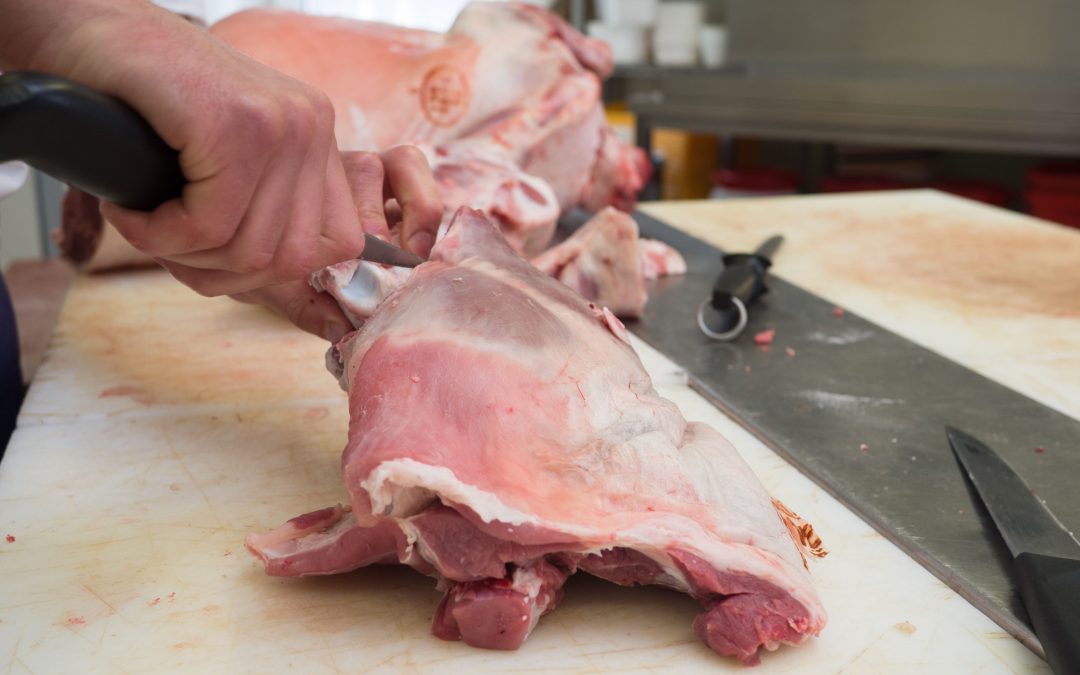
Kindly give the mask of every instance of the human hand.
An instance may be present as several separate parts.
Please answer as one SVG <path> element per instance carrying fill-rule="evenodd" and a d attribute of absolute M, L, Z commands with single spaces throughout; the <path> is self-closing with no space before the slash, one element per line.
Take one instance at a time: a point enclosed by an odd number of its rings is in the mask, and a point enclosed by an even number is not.
<path fill-rule="evenodd" d="M 387 237 L 392 223 L 401 227 L 401 240 L 412 242 L 411 250 L 424 257 L 428 256 L 442 213 L 442 206 L 430 181 L 421 179 L 426 173 L 427 165 L 422 153 L 413 147 L 399 146 L 381 154 L 362 152 L 343 153 L 342 158 L 347 180 L 363 232 Z M 305 279 L 261 288 L 231 296 L 240 301 L 264 305 L 272 309 L 305 331 L 318 335 L 331 342 L 336 342 L 354 328 L 331 295 L 316 291 Z M 390 218 L 381 206 L 388 195 L 390 200 Z"/>
<path fill-rule="evenodd" d="M 43 45 L 35 57 L 44 70 L 58 73 L 124 99 L 143 114 L 169 145 L 179 150 L 182 169 L 189 182 L 181 199 L 170 201 L 149 214 L 104 204 L 103 213 L 134 246 L 154 257 L 183 282 L 204 295 L 238 294 L 303 278 L 317 268 L 357 256 L 363 249 L 363 231 L 385 222 L 383 207 L 390 197 L 402 204 L 404 245 L 425 256 L 443 211 L 421 152 L 398 147 L 382 155 L 340 156 L 333 135 L 333 110 L 325 94 L 251 60 L 190 25 L 147 4 L 116 0 L 83 0 L 70 9 L 84 12 L 76 27 Z M 41 0 L 45 4 L 65 4 L 63 0 Z"/>

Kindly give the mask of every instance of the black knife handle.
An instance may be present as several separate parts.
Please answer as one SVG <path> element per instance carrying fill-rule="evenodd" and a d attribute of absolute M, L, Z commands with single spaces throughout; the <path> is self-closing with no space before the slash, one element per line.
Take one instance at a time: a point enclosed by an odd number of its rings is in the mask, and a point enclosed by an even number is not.
<path fill-rule="evenodd" d="M 734 296 L 747 305 L 768 290 L 765 280 L 767 270 L 772 265 L 769 259 L 757 254 L 741 253 L 723 255 L 723 268 L 713 287 L 712 304 L 714 309 L 723 311 Z"/>
<path fill-rule="evenodd" d="M 0 74 L 0 161 L 21 160 L 56 178 L 105 200 L 133 209 L 148 211 L 171 199 L 179 197 L 186 182 L 179 165 L 179 153 L 167 145 L 138 112 L 120 100 L 58 76 L 25 71 Z"/>
<path fill-rule="evenodd" d="M 708 303 L 712 310 L 708 322 L 703 317 L 704 305 L 699 311 L 699 326 L 702 322 L 714 324 L 705 332 L 716 339 L 732 339 L 738 335 L 746 321 L 746 308 L 757 298 L 768 291 L 765 279 L 771 262 L 766 256 L 750 253 L 728 254 L 723 256 L 723 267 L 713 286 L 712 293 Z"/>
<path fill-rule="evenodd" d="M 1022 552 L 1014 559 L 1014 569 L 1022 599 L 1054 673 L 1060 675 L 1080 673 L 1080 560 Z"/>

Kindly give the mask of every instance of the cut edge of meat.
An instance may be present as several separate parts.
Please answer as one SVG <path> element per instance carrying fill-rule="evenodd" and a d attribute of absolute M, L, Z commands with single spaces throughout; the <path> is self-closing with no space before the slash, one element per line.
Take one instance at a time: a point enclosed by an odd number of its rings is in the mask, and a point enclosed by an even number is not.
<path fill-rule="evenodd" d="M 99 199 L 77 188 L 69 187 L 63 198 L 62 204 L 60 228 L 54 233 L 54 240 L 60 249 L 62 256 L 76 265 L 80 265 L 90 260 L 96 251 L 101 240 L 104 227 L 104 221 L 99 209 Z"/>
<path fill-rule="evenodd" d="M 668 553 L 689 580 L 693 589 L 692 594 L 707 609 L 695 618 L 694 631 L 708 646 L 719 654 L 739 658 L 745 665 L 757 665 L 760 660 L 760 648 L 773 651 L 781 644 L 795 645 L 803 641 L 807 635 L 819 632 L 823 624 L 823 617 L 815 618 L 806 607 L 787 592 L 770 583 L 752 576 L 725 572 L 716 569 L 694 554 L 683 550 L 673 550 Z"/>
<path fill-rule="evenodd" d="M 411 459 L 399 459 L 381 463 L 371 474 L 370 479 L 356 486 L 370 499 L 372 512 L 394 517 L 408 517 L 437 498 L 458 510 L 477 527 L 494 536 L 516 537 L 536 536 L 538 542 L 565 541 L 576 542 L 575 552 L 586 555 L 595 554 L 614 548 L 630 549 L 653 560 L 673 582 L 665 585 L 690 593 L 696 584 L 687 575 L 684 563 L 653 543 L 656 529 L 662 524 L 667 531 L 679 533 L 683 551 L 708 565 L 719 573 L 723 570 L 766 579 L 771 575 L 787 580 L 784 592 L 805 609 L 804 614 L 814 617 L 813 625 L 824 625 L 824 611 L 814 612 L 819 606 L 815 597 L 804 597 L 796 577 L 806 573 L 805 568 L 796 562 L 797 567 L 767 550 L 752 546 L 727 542 L 717 543 L 697 524 L 678 514 L 658 513 L 651 519 L 617 531 L 603 525 L 587 528 L 561 523 L 549 523 L 507 505 L 497 496 L 461 482 L 448 468 L 426 465 Z M 747 566 L 746 552 L 753 553 L 754 566 Z"/>
<path fill-rule="evenodd" d="M 536 626 L 541 616 L 553 610 L 564 594 L 562 586 L 571 573 L 544 559 L 539 559 L 517 567 L 505 578 L 450 584 L 436 611 L 432 627 L 432 634 L 444 640 L 461 640 L 473 647 L 503 650 L 513 650 L 520 647 Z"/>
<path fill-rule="evenodd" d="M 435 501 L 407 520 L 376 518 L 372 525 L 358 524 L 347 509 L 338 505 L 299 516 L 267 534 L 247 536 L 247 548 L 262 561 L 269 576 L 308 576 L 346 572 L 372 564 L 400 562 L 437 579 L 445 594 L 434 615 L 431 633 L 444 640 L 462 640 L 474 647 L 493 649 L 517 649 L 535 628 L 541 616 L 551 611 L 562 597 L 562 585 L 578 569 L 620 586 L 659 585 L 691 594 L 705 609 L 694 619 L 693 630 L 712 650 L 754 666 L 759 661 L 759 649 L 774 650 L 781 644 L 796 644 L 820 631 L 824 621 L 790 593 L 747 572 L 719 570 L 694 553 L 679 547 L 648 553 L 630 547 L 597 545 L 587 548 L 572 542 L 525 545 L 495 536 L 474 521 L 475 515 L 465 508 L 459 510 Z"/>

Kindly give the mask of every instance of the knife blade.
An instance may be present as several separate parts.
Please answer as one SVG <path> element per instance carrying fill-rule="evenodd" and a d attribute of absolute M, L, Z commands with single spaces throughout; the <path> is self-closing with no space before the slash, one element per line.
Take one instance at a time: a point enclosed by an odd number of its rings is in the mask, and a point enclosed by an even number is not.
<path fill-rule="evenodd" d="M 1080 544 L 1014 470 L 992 449 L 969 434 L 952 427 L 945 427 L 951 448 L 964 469 L 1014 558 L 1013 569 L 1019 592 L 1053 671 L 1059 674 L 1080 672 Z"/>
<path fill-rule="evenodd" d="M 66 183 L 105 200 L 133 209 L 148 211 L 171 199 L 180 197 L 186 182 L 179 165 L 179 153 L 168 145 L 139 113 L 122 101 L 61 77 L 35 72 L 15 71 L 0 75 L 0 162 L 20 160 Z M 401 267 L 414 267 L 424 262 L 423 258 L 366 233 L 365 247 L 359 259 Z"/>

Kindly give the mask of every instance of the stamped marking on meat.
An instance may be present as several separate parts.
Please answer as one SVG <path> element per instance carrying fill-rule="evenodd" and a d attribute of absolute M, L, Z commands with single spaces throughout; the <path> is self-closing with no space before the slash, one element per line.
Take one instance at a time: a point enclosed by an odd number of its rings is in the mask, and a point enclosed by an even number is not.
<path fill-rule="evenodd" d="M 464 74 L 456 67 L 444 64 L 434 67 L 425 76 L 420 90 L 421 108 L 425 116 L 432 124 L 442 127 L 452 126 L 460 120 L 468 108 L 470 97 L 470 87 Z"/>

